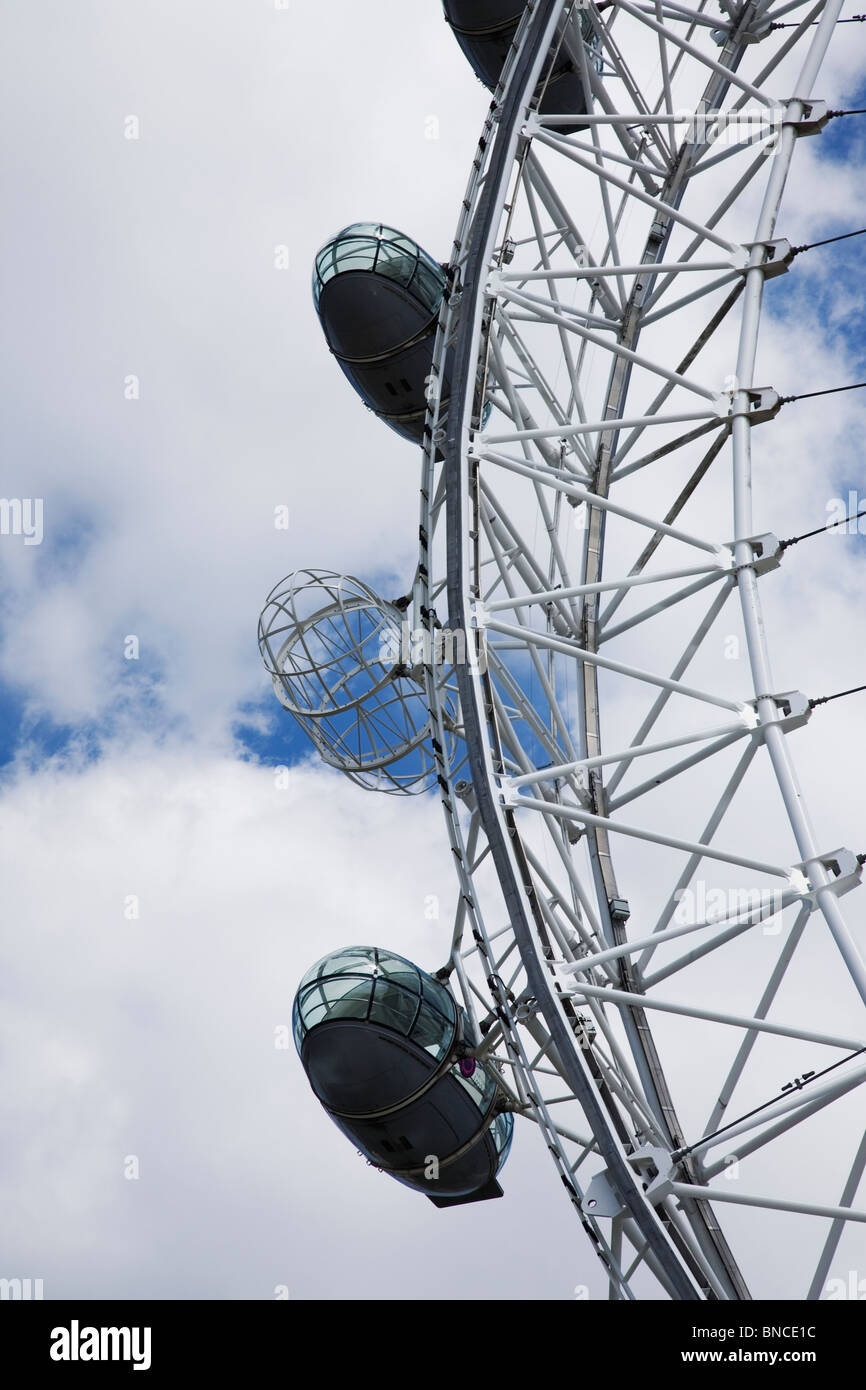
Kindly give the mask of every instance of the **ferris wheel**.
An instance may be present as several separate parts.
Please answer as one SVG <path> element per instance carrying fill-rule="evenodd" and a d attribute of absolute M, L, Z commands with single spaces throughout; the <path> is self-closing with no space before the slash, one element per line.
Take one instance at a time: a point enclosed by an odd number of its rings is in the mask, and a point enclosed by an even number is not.
<path fill-rule="evenodd" d="M 814 93 L 842 2 L 708 1 L 444 0 L 445 18 L 493 99 L 474 158 L 449 260 L 441 265 L 401 231 L 357 223 L 327 242 L 315 261 L 314 297 L 330 348 L 367 405 L 421 451 L 419 563 L 401 596 L 381 597 L 364 582 L 324 570 L 299 571 L 275 587 L 260 618 L 260 647 L 279 696 L 327 762 L 370 789 L 440 796 L 457 879 L 456 907 L 432 970 L 421 970 L 389 949 L 358 945 L 316 964 L 299 986 L 295 1038 L 315 1094 L 370 1161 L 445 1207 L 496 1196 L 513 1131 L 538 1130 L 576 1220 L 602 1263 L 612 1299 L 724 1300 L 774 1296 L 821 1298 L 838 1253 L 866 1221 L 862 1084 L 866 1079 L 866 964 L 844 900 L 860 883 L 863 855 L 825 842 L 810 820 L 791 755 L 818 702 L 813 691 L 778 688 L 769 651 L 792 633 L 765 631 L 763 586 L 782 583 L 791 543 L 754 526 L 752 477 L 784 400 L 756 369 L 765 282 L 796 270 L 778 213 L 795 148 L 837 115 Z"/>

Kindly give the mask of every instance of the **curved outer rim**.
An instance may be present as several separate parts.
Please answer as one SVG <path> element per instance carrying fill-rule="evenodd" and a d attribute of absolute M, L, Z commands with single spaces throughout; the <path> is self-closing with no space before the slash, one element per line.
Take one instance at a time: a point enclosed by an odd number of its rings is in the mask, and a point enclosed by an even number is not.
<path fill-rule="evenodd" d="M 684 1143 L 674 1104 L 657 1052 L 645 1011 L 636 1008 L 623 1011 L 623 1023 L 648 1097 L 654 1101 L 654 1113 L 673 1150 Z M 610 947 L 624 943 L 624 924 L 613 920 L 609 905 L 619 895 L 607 829 L 588 826 L 587 837 L 602 927 Z M 749 1299 L 749 1291 L 707 1202 L 690 1203 L 699 1238 L 712 1249 L 727 1281 L 729 1297 Z M 600 754 L 602 747 L 597 667 L 585 662 L 578 688 L 587 753 Z M 585 538 L 584 580 L 588 584 L 602 580 L 606 510 L 590 505 Z M 618 341 L 634 351 L 642 328 L 642 309 L 655 283 L 651 274 L 637 280 L 628 303 Z M 619 357 L 612 367 L 602 418 L 623 418 L 632 374 L 630 363 Z M 660 201 L 677 208 L 685 192 L 687 167 L 705 147 L 700 143 L 682 146 L 680 155 L 660 192 Z M 601 496 L 609 495 L 611 463 L 620 432 L 613 429 L 600 437 L 592 490 Z M 757 7 L 753 0 L 743 10 L 720 56 L 720 62 L 735 70 L 746 46 L 737 36 L 748 32 Z M 641 262 L 648 265 L 662 259 L 674 224 L 671 216 L 660 215 L 652 228 Z M 584 609 L 582 644 L 587 650 L 598 651 L 598 599 L 589 598 Z M 703 96 L 703 109 L 716 109 L 728 85 L 714 73 Z M 605 793 L 600 775 L 591 779 L 593 813 L 606 815 Z M 631 993 L 639 992 L 627 957 L 618 962 L 621 987 Z M 749 547 L 741 563 L 752 564 L 753 556 Z M 689 1181 L 693 1176 L 688 1165 L 684 1165 Z M 763 271 L 755 271 L 763 285 Z"/>
<path fill-rule="evenodd" d="M 465 540 L 472 522 L 467 513 L 471 459 L 472 407 L 481 342 L 482 274 L 488 263 L 519 135 L 518 120 L 525 106 L 525 93 L 534 91 L 564 0 L 530 0 L 500 87 L 485 128 L 455 240 L 455 262 L 466 249 L 474 191 L 484 169 L 484 190 L 473 217 L 474 247 L 467 256 L 459 297 L 465 306 L 471 300 L 475 317 L 459 315 L 454 351 L 451 407 L 445 434 L 449 623 L 466 631 L 471 628 L 473 598 Z M 584 1110 L 617 1191 L 652 1253 L 651 1263 L 675 1299 L 707 1296 L 708 1290 L 670 1239 L 658 1211 L 646 1199 L 603 1107 L 533 934 L 525 889 L 529 878 L 511 813 L 497 803 L 484 692 L 485 676 L 462 668 L 457 672 L 478 813 L 490 846 L 527 975 L 575 1093 Z M 866 999 L 866 971 L 842 919 L 828 872 L 819 858 L 781 729 L 767 728 L 768 749 L 800 851 L 825 918 L 862 996 Z M 733 399 L 735 535 L 751 534 L 749 387 L 752 383 L 764 277 L 759 253 L 747 271 L 737 367 L 738 392 Z M 795 97 L 787 105 L 784 124 L 754 241 L 768 240 L 772 234 L 796 139 L 795 124 L 810 93 L 842 2 L 829 0 L 809 50 Z M 755 696 L 762 719 L 772 726 L 779 716 L 771 695 L 768 658 L 750 546 L 739 541 L 736 554 L 739 589 Z M 426 429 L 419 578 L 421 613 L 426 619 L 429 596 L 427 561 L 434 446 L 442 446 L 442 431 L 431 434 L 439 412 L 433 401 Z M 443 801 L 466 906 L 474 919 L 478 915 L 445 755 L 434 745 L 445 791 Z M 698 1214 L 715 1249 L 715 1275 L 727 1275 L 722 1297 L 749 1297 L 706 1201 L 687 1203 Z M 615 1283 L 619 1272 L 597 1225 L 580 1206 L 573 1181 L 563 1172 L 544 1107 L 529 1097 L 582 1221 Z M 442 377 L 446 342 L 455 325 L 454 303 L 443 303 L 433 369 Z M 499 1011 L 507 1044 L 515 1055 L 521 1051 L 512 1016 L 502 996 Z M 653 1085 L 664 1112 L 664 1079 L 651 1048 L 644 1058 Z M 432 715 L 441 723 L 434 680 L 427 682 Z M 741 16 L 738 31 L 746 32 L 752 5 Z M 546 940 L 545 923 L 534 923 L 541 942 Z"/>
<path fill-rule="evenodd" d="M 480 814 L 530 984 L 562 1060 L 566 1078 L 583 1109 L 619 1195 L 678 1298 L 695 1301 L 702 1296 L 695 1279 L 659 1221 L 634 1172 L 595 1087 L 585 1058 L 581 1056 L 560 1000 L 555 996 L 551 977 L 538 955 L 524 891 L 528 876 L 511 814 L 498 807 L 494 793 L 496 775 L 487 741 L 482 683 L 465 666 L 458 668 L 458 684 L 464 716 L 465 737 Z M 480 345 L 480 307 L 483 295 L 483 275 L 491 255 L 501 207 L 519 137 L 518 118 L 525 108 L 525 93 L 535 91 L 562 7 L 558 0 L 542 0 L 526 13 L 524 36 L 510 68 L 481 200 L 475 215 L 476 233 L 464 267 L 461 298 L 475 305 L 474 319 L 462 318 L 455 346 L 451 399 L 445 444 L 449 622 L 466 632 L 472 624 L 465 504 L 468 493 L 472 403 Z M 540 918 L 534 924 L 544 939 L 545 929 Z"/>
<path fill-rule="evenodd" d="M 474 840 L 471 830 L 467 840 L 455 808 L 455 791 L 466 783 L 455 781 L 447 748 L 445 722 L 434 671 L 428 668 L 426 675 L 428 702 L 435 732 L 432 747 L 439 774 L 446 828 L 461 890 L 461 904 L 471 923 L 473 936 L 482 959 L 493 969 L 493 954 L 479 902 L 475 900 L 471 869 Z M 559 1134 L 543 1098 L 529 1086 L 519 1086 L 525 1109 L 541 1129 L 548 1149 L 584 1231 L 620 1297 L 631 1301 L 635 1297 L 620 1264 L 619 1256 L 592 1213 L 582 1207 L 580 1187 L 573 1174 Z M 435 470 L 445 432 L 435 427 L 441 402 L 433 391 L 424 435 L 421 492 L 420 551 L 415 602 L 416 615 L 433 634 L 437 620 L 431 606 L 429 551 L 435 490 Z M 499 118 L 496 100 L 504 90 L 501 83 L 486 118 L 459 217 L 451 261 L 458 259 L 470 225 L 474 191 L 484 164 L 484 153 L 493 140 Z M 489 976 L 509 1060 L 515 1065 L 515 1077 L 531 1078 L 531 1070 L 512 1004 L 505 991 L 498 989 L 497 976 Z M 442 366 L 451 326 L 451 287 L 446 287 L 434 352 L 434 375 L 439 381 L 444 377 Z M 530 4 L 513 43 L 511 56 L 502 76 L 507 78 L 534 6 Z M 466 1001 L 470 1001 L 460 957 L 453 961 Z M 655 1268 L 655 1257 L 649 1252 L 647 1262 Z"/>

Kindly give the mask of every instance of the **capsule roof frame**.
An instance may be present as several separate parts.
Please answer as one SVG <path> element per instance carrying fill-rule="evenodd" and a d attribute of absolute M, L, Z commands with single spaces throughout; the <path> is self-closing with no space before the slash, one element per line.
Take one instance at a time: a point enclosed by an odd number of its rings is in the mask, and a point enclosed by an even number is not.
<path fill-rule="evenodd" d="M 359 222 L 348 225 L 325 242 L 315 255 L 312 282 L 314 304 L 318 315 L 322 292 L 326 285 L 339 275 L 356 272 L 376 274 L 392 281 L 411 293 L 429 309 L 430 315 L 437 314 L 446 285 L 445 274 L 440 264 L 414 239 L 387 224 Z M 346 251 L 345 256 L 338 253 L 343 247 Z"/>
<path fill-rule="evenodd" d="M 404 655 L 406 630 L 402 600 L 390 603 L 362 580 L 330 570 L 309 568 L 295 570 L 273 588 L 261 612 L 258 630 L 258 647 L 278 700 L 312 742 L 323 761 L 363 787 L 391 794 L 422 795 L 437 785 L 438 767 L 430 743 L 434 729 L 420 672 Z M 443 665 L 440 692 L 446 719 L 443 732 L 452 766 L 458 764 L 458 701 L 452 669 Z M 324 633 L 328 650 L 326 661 L 317 650 Z"/>

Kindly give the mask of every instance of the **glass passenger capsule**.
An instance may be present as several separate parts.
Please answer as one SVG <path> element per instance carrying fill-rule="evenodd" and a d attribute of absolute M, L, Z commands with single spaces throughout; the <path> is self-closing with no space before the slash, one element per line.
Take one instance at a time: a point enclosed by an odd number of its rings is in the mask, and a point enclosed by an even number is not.
<path fill-rule="evenodd" d="M 503 1097 L 494 1068 L 464 1054 L 468 1020 L 444 985 L 402 957 L 378 948 L 355 946 L 323 958 L 303 977 L 293 1005 L 294 1040 L 311 1087 L 337 1125 L 373 1164 L 443 1207 L 502 1195 L 495 1177 L 507 1157 L 513 1130 L 513 1116 L 501 1109 Z"/>
<path fill-rule="evenodd" d="M 497 84 L 525 8 L 525 0 L 443 0 L 445 17 L 475 73 L 488 89 L 493 90 Z M 545 88 L 538 110 L 543 114 L 587 113 L 588 109 L 578 54 L 574 44 L 586 43 L 588 60 L 599 70 L 595 51 L 598 42 L 588 12 L 582 11 L 580 21 L 580 38 L 577 29 L 577 15 L 566 23 L 565 34 L 560 34 L 555 51 L 552 70 L 544 69 Z M 577 124 L 557 127 L 558 132 L 567 133 L 583 128 Z"/>
<path fill-rule="evenodd" d="M 382 224 L 356 223 L 344 229 L 324 245 L 316 256 L 313 279 L 313 300 L 329 347 L 357 392 L 375 413 L 404 437 L 420 444 L 423 433 L 437 321 L 446 280 L 441 266 L 412 239 Z M 443 383 L 441 395 L 447 398 L 447 384 Z"/>

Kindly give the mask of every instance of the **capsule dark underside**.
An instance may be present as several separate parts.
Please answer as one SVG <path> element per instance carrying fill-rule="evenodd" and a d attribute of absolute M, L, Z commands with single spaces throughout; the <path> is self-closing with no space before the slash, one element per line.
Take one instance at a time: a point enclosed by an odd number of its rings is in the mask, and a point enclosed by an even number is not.
<path fill-rule="evenodd" d="M 392 277 L 370 269 L 348 269 L 325 281 L 319 294 L 318 313 L 329 345 L 347 378 L 369 406 L 401 435 L 418 443 L 422 440 L 441 293 L 441 286 L 425 284 L 424 297 Z M 447 384 L 441 395 L 447 399 Z"/>
<path fill-rule="evenodd" d="M 366 1021 L 332 1021 L 309 1032 L 301 1049 L 301 1060 L 313 1089 L 339 1127 L 373 1163 L 405 1183 L 432 1196 L 460 1196 L 483 1189 L 496 1175 L 501 1147 L 490 1132 L 495 1096 L 493 1079 L 474 1087 L 453 1066 L 435 1077 L 437 1066 L 425 1048 Z M 431 1158 L 437 1159 L 436 1177 L 424 1177 Z"/>
<path fill-rule="evenodd" d="M 443 0 L 445 15 L 463 52 L 478 77 L 491 91 L 497 84 L 525 7 L 514 0 Z M 586 113 L 588 108 L 583 81 L 578 66 L 563 44 L 555 52 L 552 71 L 547 63 L 543 69 L 544 93 L 538 109 L 543 114 Z M 570 133 L 583 128 L 580 123 L 556 128 L 563 133 Z"/>

